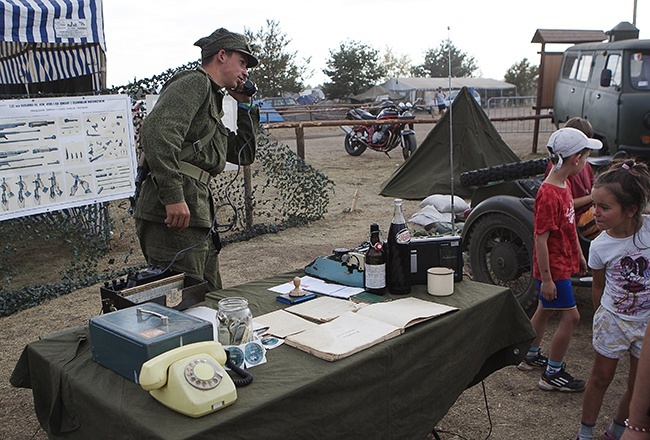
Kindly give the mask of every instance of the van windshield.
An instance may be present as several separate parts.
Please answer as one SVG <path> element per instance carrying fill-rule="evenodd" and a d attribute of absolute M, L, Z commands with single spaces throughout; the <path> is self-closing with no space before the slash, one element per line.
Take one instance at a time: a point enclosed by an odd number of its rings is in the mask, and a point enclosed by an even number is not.
<path fill-rule="evenodd" d="M 634 89 L 641 90 L 650 90 L 650 51 L 635 51 L 630 54 L 629 66 L 630 78 L 630 83 Z"/>

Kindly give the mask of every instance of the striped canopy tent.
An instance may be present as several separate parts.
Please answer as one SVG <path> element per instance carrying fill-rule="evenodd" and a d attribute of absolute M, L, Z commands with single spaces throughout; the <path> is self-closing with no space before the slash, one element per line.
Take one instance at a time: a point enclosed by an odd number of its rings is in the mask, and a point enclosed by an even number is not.
<path fill-rule="evenodd" d="M 106 70 L 105 43 L 103 23 L 102 0 L 0 0 L 0 95 L 66 94 L 93 93 L 106 88 L 105 74 Z"/>

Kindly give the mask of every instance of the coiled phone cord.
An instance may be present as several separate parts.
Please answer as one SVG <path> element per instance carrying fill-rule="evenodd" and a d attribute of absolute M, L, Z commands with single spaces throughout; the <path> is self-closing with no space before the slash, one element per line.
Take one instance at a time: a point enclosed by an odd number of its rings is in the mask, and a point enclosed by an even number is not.
<path fill-rule="evenodd" d="M 236 387 L 243 387 L 249 385 L 253 380 L 253 376 L 251 373 L 236 365 L 234 363 L 230 358 L 230 352 L 227 350 L 225 350 L 227 358 L 226 362 L 226 366 L 229 368 L 242 378 L 240 379 L 233 379 L 233 383 L 234 383 Z"/>

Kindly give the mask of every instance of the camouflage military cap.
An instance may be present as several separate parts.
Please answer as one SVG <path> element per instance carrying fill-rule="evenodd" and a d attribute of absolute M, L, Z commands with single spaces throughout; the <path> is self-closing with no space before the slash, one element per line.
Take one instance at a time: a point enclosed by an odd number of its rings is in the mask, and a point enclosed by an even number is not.
<path fill-rule="evenodd" d="M 228 31 L 224 28 L 220 28 L 207 37 L 203 37 L 193 44 L 201 48 L 201 58 L 205 59 L 217 53 L 222 49 L 228 51 L 234 50 L 242 53 L 246 55 L 248 59 L 247 68 L 256 67 L 259 63 L 257 58 L 252 55 L 252 49 L 245 39 L 244 35 Z"/>

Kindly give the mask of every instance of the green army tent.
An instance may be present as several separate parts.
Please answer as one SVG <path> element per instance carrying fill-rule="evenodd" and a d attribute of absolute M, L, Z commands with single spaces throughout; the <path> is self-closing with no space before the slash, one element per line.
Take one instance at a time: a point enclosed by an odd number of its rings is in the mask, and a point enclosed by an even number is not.
<path fill-rule="evenodd" d="M 477 102 L 472 97 L 468 88 L 463 87 L 452 103 L 454 178 L 454 194 L 464 198 L 469 198 L 472 192 L 471 188 L 460 187 L 460 173 L 482 168 L 521 161 L 516 154 L 508 147 Z M 432 194 L 451 194 L 450 163 L 450 136 L 449 111 L 447 111 L 411 156 L 381 186 L 380 195 L 414 200 L 423 199 Z"/>
<path fill-rule="evenodd" d="M 350 99 L 352 103 L 377 102 L 377 101 L 390 100 L 397 101 L 404 100 L 404 95 L 397 92 L 391 91 L 382 85 L 377 85 L 372 87 L 364 92 L 357 95 L 351 97 Z"/>

